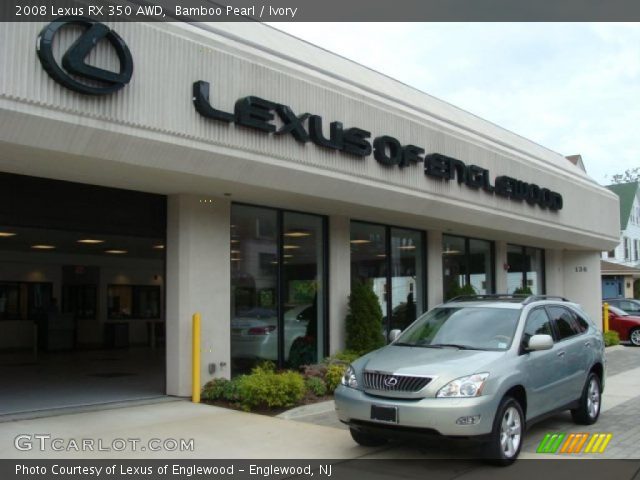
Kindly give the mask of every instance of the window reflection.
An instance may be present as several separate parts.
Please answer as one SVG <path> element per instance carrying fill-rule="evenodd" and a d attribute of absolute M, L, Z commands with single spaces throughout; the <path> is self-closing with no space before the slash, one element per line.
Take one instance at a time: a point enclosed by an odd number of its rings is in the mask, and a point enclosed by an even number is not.
<path fill-rule="evenodd" d="M 507 245 L 507 262 L 509 266 L 508 277 L 508 293 L 535 294 L 545 294 L 544 263 L 544 250 L 536 248 L 516 245 Z"/>
<path fill-rule="evenodd" d="M 493 269 L 493 247 L 492 242 L 482 240 L 443 234 L 443 288 L 445 301 L 461 295 L 471 295 L 492 293 L 494 288 Z"/>

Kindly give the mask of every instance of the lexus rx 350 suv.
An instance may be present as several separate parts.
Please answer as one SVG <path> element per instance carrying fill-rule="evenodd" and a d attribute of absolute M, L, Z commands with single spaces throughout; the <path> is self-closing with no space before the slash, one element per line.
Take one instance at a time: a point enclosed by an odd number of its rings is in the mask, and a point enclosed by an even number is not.
<path fill-rule="evenodd" d="M 557 297 L 502 295 L 460 297 L 440 305 L 420 317 L 403 332 L 391 331 L 392 343 L 358 359 L 349 366 L 335 394 L 336 409 L 339 419 L 348 425 L 353 439 L 363 446 L 383 445 L 389 438 L 426 433 L 455 437 L 472 437 L 486 442 L 486 456 L 501 464 L 510 464 L 519 454 L 526 427 L 550 413 L 569 409 L 576 423 L 587 425 L 595 423 L 599 417 L 605 370 L 604 344 L 601 332 L 578 305 Z"/>

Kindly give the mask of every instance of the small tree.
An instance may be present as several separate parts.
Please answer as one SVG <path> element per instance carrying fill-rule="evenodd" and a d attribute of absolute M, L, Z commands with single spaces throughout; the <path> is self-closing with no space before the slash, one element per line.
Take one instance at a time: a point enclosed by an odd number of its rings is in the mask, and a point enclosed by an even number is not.
<path fill-rule="evenodd" d="M 379 348 L 384 345 L 384 339 L 382 331 L 382 311 L 377 298 L 370 283 L 354 282 L 349 299 L 349 312 L 345 320 L 346 328 L 346 348 L 360 354 L 364 354 Z"/>
<path fill-rule="evenodd" d="M 625 183 L 636 182 L 640 181 L 640 166 L 635 168 L 627 169 L 621 174 L 616 174 L 612 175 L 611 179 L 612 183 L 617 184 Z"/>

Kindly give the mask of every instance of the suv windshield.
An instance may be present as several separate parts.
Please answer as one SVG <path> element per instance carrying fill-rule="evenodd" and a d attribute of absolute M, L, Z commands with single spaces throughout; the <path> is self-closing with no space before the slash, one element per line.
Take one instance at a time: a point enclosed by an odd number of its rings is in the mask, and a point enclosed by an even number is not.
<path fill-rule="evenodd" d="M 398 337 L 394 344 L 400 346 L 413 346 L 431 348 L 455 347 L 463 349 L 484 350 L 507 350 L 511 344 L 515 331 L 520 313 L 520 309 L 510 309 L 502 308 L 453 306 L 433 309 L 422 316 Z"/>

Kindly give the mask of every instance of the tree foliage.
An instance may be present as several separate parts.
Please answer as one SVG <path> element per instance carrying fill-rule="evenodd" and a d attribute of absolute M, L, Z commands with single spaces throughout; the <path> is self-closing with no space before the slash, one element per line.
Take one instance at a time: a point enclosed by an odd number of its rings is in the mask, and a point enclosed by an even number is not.
<path fill-rule="evenodd" d="M 614 174 L 611 178 L 612 183 L 617 184 L 636 182 L 640 181 L 640 166 L 635 168 L 627 169 L 621 174 Z"/>
<path fill-rule="evenodd" d="M 346 318 L 346 349 L 363 354 L 367 353 L 383 346 L 384 342 L 382 320 L 383 316 L 382 311 L 377 298 L 370 283 L 355 282 L 352 287 L 351 294 L 349 297 L 349 312 Z"/>

